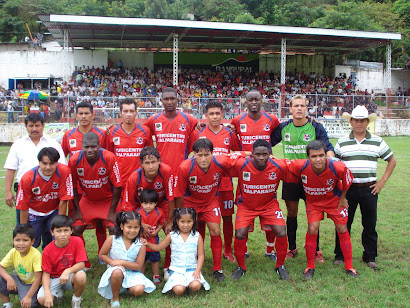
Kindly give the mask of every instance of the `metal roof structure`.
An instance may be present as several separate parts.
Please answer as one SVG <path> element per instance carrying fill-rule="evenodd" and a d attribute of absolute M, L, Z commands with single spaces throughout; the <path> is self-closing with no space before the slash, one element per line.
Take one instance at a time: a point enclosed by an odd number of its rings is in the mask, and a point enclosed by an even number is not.
<path fill-rule="evenodd" d="M 192 52 L 210 52 L 228 49 L 246 50 L 257 53 L 281 52 L 281 39 L 286 37 L 287 53 L 305 53 L 338 54 L 357 53 L 367 49 L 387 45 L 393 40 L 401 40 L 401 34 L 397 33 L 372 32 L 315 28 L 277 26 L 199 21 L 137 18 L 127 18 L 88 16 L 58 15 L 38 15 L 40 20 L 62 47 L 64 43 L 64 30 L 67 30 L 70 47 L 81 47 L 89 49 L 110 48 L 132 48 L 151 52 L 172 51 L 173 35 L 178 33 L 178 44 L 180 51 L 184 50 Z"/>

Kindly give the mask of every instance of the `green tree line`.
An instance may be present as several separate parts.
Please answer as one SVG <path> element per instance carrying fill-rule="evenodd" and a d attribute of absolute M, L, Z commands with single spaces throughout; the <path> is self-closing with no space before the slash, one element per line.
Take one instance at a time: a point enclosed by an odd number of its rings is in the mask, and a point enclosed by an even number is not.
<path fill-rule="evenodd" d="M 292 1 L 280 0 L 132 0 L 0 0 L 0 42 L 11 42 L 22 41 L 28 33 L 26 23 L 33 32 L 42 31 L 41 24 L 36 23 L 38 14 L 59 14 L 127 17 L 162 18 L 173 19 L 187 19 L 192 15 L 197 20 L 260 24 L 286 26 L 314 27 L 340 29 L 387 32 L 399 32 L 403 34 L 402 40 L 393 44 L 393 67 L 404 67 L 410 59 L 410 0 L 404 0 L 344 0 L 296 0 Z M 384 48 L 365 51 L 355 57 L 363 60 L 384 62 Z"/>

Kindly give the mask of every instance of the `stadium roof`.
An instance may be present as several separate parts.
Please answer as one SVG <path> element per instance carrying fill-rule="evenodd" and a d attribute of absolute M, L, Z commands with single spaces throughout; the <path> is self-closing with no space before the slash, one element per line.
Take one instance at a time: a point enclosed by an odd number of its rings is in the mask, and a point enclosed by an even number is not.
<path fill-rule="evenodd" d="M 170 51 L 173 43 L 173 33 L 179 34 L 179 50 L 210 52 L 228 49 L 247 50 L 260 53 L 281 52 L 281 38 L 287 38 L 287 52 L 302 53 L 357 53 L 369 48 L 377 47 L 388 44 L 392 40 L 401 40 L 401 34 L 395 33 L 374 32 L 343 30 L 315 28 L 277 26 L 233 23 L 181 20 L 134 18 L 100 17 L 94 16 L 51 15 L 39 15 L 40 20 L 56 40 L 63 46 L 64 30 L 68 30 L 69 47 L 98 48 L 136 48 L 142 51 Z"/>

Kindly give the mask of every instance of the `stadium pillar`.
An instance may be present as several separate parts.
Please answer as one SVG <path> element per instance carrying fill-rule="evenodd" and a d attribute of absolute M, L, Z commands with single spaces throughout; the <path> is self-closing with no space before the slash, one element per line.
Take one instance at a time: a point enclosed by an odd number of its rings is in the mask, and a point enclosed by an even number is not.
<path fill-rule="evenodd" d="M 387 113 L 389 119 L 391 116 L 391 55 L 392 51 L 391 48 L 391 44 L 390 42 L 387 46 L 386 51 L 386 78 L 387 88 L 386 92 L 387 98 Z"/>
<path fill-rule="evenodd" d="M 177 88 L 178 82 L 178 34 L 174 34 L 173 37 L 173 84 L 174 88 Z"/>
<path fill-rule="evenodd" d="M 278 112 L 279 110 L 278 118 L 282 118 L 282 106 L 284 106 L 286 96 L 285 93 L 286 73 L 286 38 L 282 38 L 281 41 L 281 96 L 279 101 Z"/>

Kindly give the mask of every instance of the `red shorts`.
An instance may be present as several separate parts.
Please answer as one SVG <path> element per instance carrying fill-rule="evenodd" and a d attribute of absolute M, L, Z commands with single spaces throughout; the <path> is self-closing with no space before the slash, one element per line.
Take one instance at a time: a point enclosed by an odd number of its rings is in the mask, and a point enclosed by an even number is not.
<path fill-rule="evenodd" d="M 200 221 L 212 223 L 216 223 L 220 224 L 221 220 L 221 211 L 219 205 L 219 198 L 215 198 L 215 202 L 213 202 L 207 206 L 205 207 L 194 207 L 197 213 L 197 221 L 200 222 Z M 183 206 L 186 207 L 190 207 L 189 205 Z"/>
<path fill-rule="evenodd" d="M 109 211 L 111 204 L 111 200 L 95 201 L 91 201 L 86 198 L 88 197 L 83 196 L 79 203 L 80 208 L 83 216 L 84 223 L 80 220 L 76 220 L 73 224 L 73 226 L 77 226 L 88 225 L 92 224 L 95 225 L 95 220 L 102 220 L 106 221 L 108 216 Z M 108 221 L 107 226 L 113 226 L 114 224 Z"/>
<path fill-rule="evenodd" d="M 323 220 L 324 218 L 324 213 L 327 213 L 327 217 L 333 220 L 335 224 L 346 225 L 348 220 L 348 210 L 344 208 L 339 208 L 339 211 L 336 207 L 330 208 L 326 208 L 313 206 L 309 206 L 309 203 L 306 208 L 306 209 L 308 224 L 318 221 Z"/>
<path fill-rule="evenodd" d="M 219 192 L 220 200 L 220 207 L 222 216 L 232 216 L 234 213 L 234 198 L 233 191 L 221 191 Z"/>
<path fill-rule="evenodd" d="M 268 225 L 277 225 L 286 226 L 286 224 L 281 210 L 277 202 L 272 202 L 266 206 L 262 209 L 251 209 L 246 206 L 242 204 L 238 205 L 236 216 L 235 225 L 235 229 L 240 229 L 245 227 L 249 227 L 249 232 L 253 231 L 254 224 L 254 220 L 256 217 L 260 217 L 261 229 L 266 231 L 271 229 Z"/>

